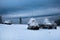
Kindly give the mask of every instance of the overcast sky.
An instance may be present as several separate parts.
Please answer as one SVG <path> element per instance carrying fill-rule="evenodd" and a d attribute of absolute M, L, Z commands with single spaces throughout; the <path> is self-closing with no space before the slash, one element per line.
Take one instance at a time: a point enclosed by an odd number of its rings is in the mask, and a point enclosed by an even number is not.
<path fill-rule="evenodd" d="M 28 14 L 32 14 L 33 11 L 37 15 L 38 12 L 39 15 L 41 15 L 42 12 L 44 14 L 44 13 L 50 14 L 50 13 L 55 13 L 56 12 L 56 13 L 60 13 L 60 0 L 0 0 L 0 15 L 5 15 L 6 14 L 6 15 L 12 15 L 12 14 L 16 15 L 16 14 L 20 16 L 24 14 L 26 15 L 27 14 L 28 15 Z M 41 12 L 41 11 L 43 11 Z M 51 12 L 49 13 L 49 12 Z M 20 14 L 22 14 L 20 15 Z M 52 10 L 52 11 L 51 11 Z M 53 10 L 54 10 L 54 11 Z M 37 12 L 36 11 L 37 11 Z M 48 12 L 47 12 L 48 11 Z M 36 12 L 36 13 L 35 12 Z"/>

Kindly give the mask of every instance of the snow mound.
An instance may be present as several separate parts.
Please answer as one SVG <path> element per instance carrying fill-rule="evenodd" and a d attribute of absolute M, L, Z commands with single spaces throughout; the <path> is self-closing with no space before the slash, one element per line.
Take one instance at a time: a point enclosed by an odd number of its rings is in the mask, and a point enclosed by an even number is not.
<path fill-rule="evenodd" d="M 31 18 L 28 23 L 30 26 L 38 26 L 38 23 L 35 18 Z"/>

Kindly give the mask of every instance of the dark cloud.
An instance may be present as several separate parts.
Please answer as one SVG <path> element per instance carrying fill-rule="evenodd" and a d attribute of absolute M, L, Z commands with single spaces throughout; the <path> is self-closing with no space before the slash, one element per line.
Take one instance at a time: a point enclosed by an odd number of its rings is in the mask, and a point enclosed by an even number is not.
<path fill-rule="evenodd" d="M 60 7 L 60 0 L 0 0 L 0 14 L 7 14 L 8 12 L 19 11 L 19 10 L 22 11 L 35 9 L 39 8 L 43 8 L 54 7 Z"/>

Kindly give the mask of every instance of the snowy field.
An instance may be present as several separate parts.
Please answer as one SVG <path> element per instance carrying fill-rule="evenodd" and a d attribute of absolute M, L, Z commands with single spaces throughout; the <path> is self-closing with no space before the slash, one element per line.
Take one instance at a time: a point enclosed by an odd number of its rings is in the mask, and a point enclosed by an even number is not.
<path fill-rule="evenodd" d="M 58 26 L 57 29 L 51 29 L 47 30 L 49 29 L 45 29 L 33 30 L 28 30 L 27 27 L 29 26 L 22 24 L 17 24 L 13 25 L 15 24 L 10 25 L 0 24 L 0 40 L 60 40 L 60 28 Z"/>

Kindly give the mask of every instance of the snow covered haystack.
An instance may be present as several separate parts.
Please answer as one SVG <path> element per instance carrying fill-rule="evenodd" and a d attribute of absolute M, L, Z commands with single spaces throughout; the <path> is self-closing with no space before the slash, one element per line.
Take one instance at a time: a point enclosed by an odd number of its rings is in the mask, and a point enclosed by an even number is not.
<path fill-rule="evenodd" d="M 48 20 L 50 19 L 46 18 L 45 18 L 43 22 L 43 27 L 42 25 L 43 28 L 52 29 L 56 29 L 57 28 L 57 24 L 52 21 L 52 22 Z"/>
<path fill-rule="evenodd" d="M 45 18 L 43 22 L 43 24 L 52 25 L 52 24 L 49 20 L 48 18 Z"/>
<path fill-rule="evenodd" d="M 12 24 L 11 20 L 7 20 L 2 23 L 10 25 Z"/>
<path fill-rule="evenodd" d="M 28 29 L 38 30 L 39 28 L 38 22 L 37 22 L 35 18 L 31 18 L 28 23 Z"/>

